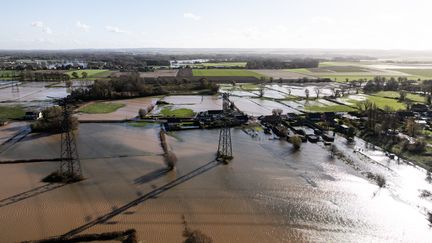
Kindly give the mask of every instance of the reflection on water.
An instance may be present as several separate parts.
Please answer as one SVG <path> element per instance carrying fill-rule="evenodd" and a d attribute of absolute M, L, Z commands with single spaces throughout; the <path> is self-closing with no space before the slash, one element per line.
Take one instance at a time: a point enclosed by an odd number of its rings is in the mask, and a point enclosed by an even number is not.
<path fill-rule="evenodd" d="M 406 165 L 396 165 L 390 170 L 382 170 L 377 166 L 368 166 L 370 171 L 381 173 L 390 180 L 390 188 L 380 189 L 358 171 L 339 160 L 330 158 L 328 151 L 318 145 L 304 144 L 300 152 L 293 152 L 289 143 L 276 140 L 269 140 L 264 134 L 258 139 L 252 139 L 238 129 L 233 134 L 234 158 L 229 175 L 221 174 L 219 183 L 230 186 L 225 190 L 232 190 L 246 198 L 251 198 L 255 204 L 257 214 L 263 213 L 273 215 L 272 224 L 285 232 L 274 237 L 281 241 L 296 239 L 296 233 L 301 232 L 304 241 L 341 242 L 428 242 L 432 234 L 423 211 L 417 208 L 425 206 L 424 200 L 418 197 L 418 188 L 432 188 L 424 180 L 425 172 Z M 210 138 L 217 139 L 217 131 L 187 131 L 176 134 L 187 142 L 177 144 L 173 147 L 178 151 L 186 149 L 194 144 L 207 144 Z M 429 200 L 428 209 L 432 208 Z M 410 200 L 404 198 L 409 196 Z"/>
<path fill-rule="evenodd" d="M 299 242 L 303 241 L 334 242 L 428 242 L 432 235 L 422 208 L 432 209 L 430 203 L 418 197 L 417 190 L 421 188 L 431 190 L 431 185 L 424 183 L 424 172 L 413 167 L 392 162 L 382 165 L 361 159 L 355 161 L 360 170 L 338 159 L 332 159 L 322 145 L 305 143 L 297 153 L 288 142 L 272 139 L 262 133 L 254 139 L 240 129 L 232 129 L 234 159 L 230 164 L 215 167 L 196 176 L 131 209 L 133 213 L 115 216 L 109 230 L 117 230 L 121 227 L 138 229 L 139 235 L 151 241 L 180 241 L 183 225 L 177 223 L 183 214 L 193 228 L 201 230 L 212 237 L 216 242 Z M 111 208 L 124 205 L 151 191 L 196 169 L 214 159 L 218 141 L 219 130 L 192 130 L 172 133 L 168 140 L 178 159 L 177 166 L 174 172 L 162 173 L 164 165 L 158 138 L 158 127 L 136 128 L 121 124 L 82 124 L 77 135 L 78 146 L 86 180 L 77 184 L 60 188 L 19 202 L 0 209 L 1 220 L 0 241 L 19 241 L 58 235 L 84 224 L 89 220 L 110 212 Z M 0 175 L 5 180 L 0 189 L 3 198 L 37 187 L 40 178 L 56 167 L 51 163 L 11 165 L 3 168 Z M 58 156 L 59 136 L 44 137 L 31 136 L 4 153 L 7 159 Z M 362 175 L 360 171 L 369 171 L 382 174 L 388 179 L 389 187 L 381 189 Z M 337 139 L 338 149 L 346 149 L 348 156 L 355 158 L 359 154 L 353 152 L 353 146 L 347 149 L 345 141 Z M 108 231 L 105 225 L 96 225 L 88 232 L 101 232 Z M 27 230 L 36 220 L 41 227 Z M 55 220 L 62 217 L 62 224 Z M 23 236 L 15 232 L 27 232 Z M 354 146 L 362 146 L 360 141 Z M 26 214 L 18 213 L 24 210 Z"/>

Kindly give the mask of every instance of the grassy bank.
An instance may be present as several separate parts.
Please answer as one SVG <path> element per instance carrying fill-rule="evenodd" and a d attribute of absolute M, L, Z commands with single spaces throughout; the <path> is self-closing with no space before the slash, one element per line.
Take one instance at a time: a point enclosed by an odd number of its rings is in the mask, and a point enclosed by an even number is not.
<path fill-rule="evenodd" d="M 194 114 L 193 110 L 184 108 L 176 109 L 172 110 L 171 108 L 166 107 L 161 110 L 160 114 L 165 117 L 171 117 L 184 118 L 193 117 L 194 115 Z"/>
<path fill-rule="evenodd" d="M 125 106 L 125 104 L 117 103 L 105 103 L 100 102 L 96 103 L 93 103 L 85 106 L 78 110 L 81 112 L 91 114 L 100 114 L 111 113 Z"/>
<path fill-rule="evenodd" d="M 18 119 L 23 117 L 25 114 L 23 107 L 19 106 L 0 106 L 0 120 Z"/>

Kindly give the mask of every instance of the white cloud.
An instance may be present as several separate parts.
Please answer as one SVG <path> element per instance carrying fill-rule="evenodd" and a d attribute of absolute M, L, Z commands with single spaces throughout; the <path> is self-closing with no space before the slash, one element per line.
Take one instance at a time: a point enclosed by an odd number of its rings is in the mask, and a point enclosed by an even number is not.
<path fill-rule="evenodd" d="M 185 13 L 183 14 L 184 18 L 191 19 L 197 21 L 201 19 L 201 17 L 196 15 L 192 13 Z"/>
<path fill-rule="evenodd" d="M 44 23 L 41 21 L 35 21 L 31 23 L 32 28 L 33 27 L 42 28 L 44 27 Z"/>
<path fill-rule="evenodd" d="M 89 32 L 90 28 L 90 26 L 79 21 L 77 21 L 76 26 L 78 28 L 86 32 Z"/>
<path fill-rule="evenodd" d="M 53 33 L 51 28 L 43 23 L 42 21 L 35 21 L 31 23 L 31 26 L 35 28 L 39 28 L 43 30 L 42 31 L 48 34 L 52 34 Z"/>
<path fill-rule="evenodd" d="M 316 24 L 334 24 L 335 22 L 335 20 L 329 17 L 323 16 L 316 16 L 311 19 L 311 23 Z"/>
<path fill-rule="evenodd" d="M 50 27 L 45 27 L 44 29 L 43 27 L 43 32 L 47 33 L 48 34 L 52 34 L 52 31 Z"/>
<path fill-rule="evenodd" d="M 123 30 L 118 27 L 114 26 L 105 26 L 105 29 L 110 32 L 117 33 L 130 33 L 127 31 Z"/>
<path fill-rule="evenodd" d="M 50 39 L 42 38 L 38 38 L 34 40 L 34 42 L 39 43 L 54 44 L 55 44 L 55 41 L 54 41 Z"/>

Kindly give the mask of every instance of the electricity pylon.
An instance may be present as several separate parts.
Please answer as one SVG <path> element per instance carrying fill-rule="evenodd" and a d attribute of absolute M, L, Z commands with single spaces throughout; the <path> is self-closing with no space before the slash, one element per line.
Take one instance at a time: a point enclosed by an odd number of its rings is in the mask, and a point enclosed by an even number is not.
<path fill-rule="evenodd" d="M 60 101 L 60 103 L 63 113 L 61 140 L 61 161 L 59 170 L 59 174 L 63 177 L 65 181 L 70 182 L 76 181 L 82 179 L 82 171 L 74 134 L 72 130 L 70 115 L 71 117 L 69 106 L 70 99 L 67 97 Z"/>
<path fill-rule="evenodd" d="M 229 96 L 226 92 L 222 94 L 223 102 L 223 116 L 224 114 L 223 122 L 224 122 L 223 126 L 220 131 L 217 155 L 217 160 L 225 162 L 227 162 L 233 159 L 232 150 L 231 132 L 231 128 L 229 127 L 228 120 L 230 105 Z"/>
<path fill-rule="evenodd" d="M 13 83 L 11 87 L 11 93 L 19 93 L 19 88 L 18 83 Z"/>

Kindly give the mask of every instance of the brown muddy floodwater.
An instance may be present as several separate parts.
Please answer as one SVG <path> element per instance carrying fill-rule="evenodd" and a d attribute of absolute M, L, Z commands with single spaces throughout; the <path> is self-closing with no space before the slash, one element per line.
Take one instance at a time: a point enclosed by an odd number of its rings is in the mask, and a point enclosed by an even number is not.
<path fill-rule="evenodd" d="M 430 184 L 418 184 L 425 172 L 407 165 L 386 164 L 388 168 L 359 159 L 356 163 L 363 163 L 361 168 L 381 173 L 389 179 L 389 188 L 381 189 L 362 175 L 360 170 L 340 160 L 330 158 L 328 151 L 319 144 L 304 144 L 299 152 L 294 152 L 291 145 L 285 141 L 271 140 L 264 133 L 254 139 L 238 128 L 232 130 L 234 160 L 228 165 L 211 164 L 214 158 L 218 140 L 218 130 L 194 130 L 171 133 L 168 142 L 178 158 L 176 171 L 166 172 L 158 137 L 158 127 L 135 128 L 120 124 L 81 124 L 78 134 L 78 143 L 84 175 L 87 179 L 81 182 L 52 189 L 33 190 L 44 185 L 39 180 L 57 168 L 57 163 L 42 163 L 1 165 L 0 176 L 0 242 L 10 242 L 38 239 L 65 233 L 112 211 L 142 196 L 186 175 L 187 179 L 149 199 L 143 200 L 105 222 L 94 225 L 81 233 L 105 232 L 134 228 L 138 231 L 138 239 L 144 242 L 183 242 L 184 219 L 190 229 L 202 231 L 216 242 L 431 242 L 432 231 L 428 224 L 423 207 L 432 209 L 430 201 L 418 198 L 414 188 L 420 187 L 430 190 Z M 58 157 L 59 137 L 32 135 L 1 154 L 1 160 Z M 15 201 L 7 200 L 7 198 L 26 191 L 29 197 Z M 211 162 L 209 167 L 194 174 L 189 173 Z M 339 149 L 351 149 L 341 142 L 337 144 Z"/>

